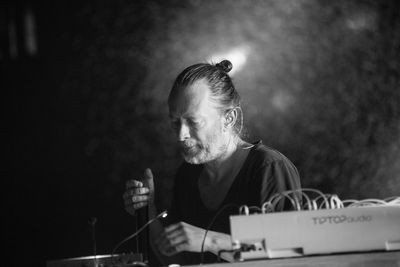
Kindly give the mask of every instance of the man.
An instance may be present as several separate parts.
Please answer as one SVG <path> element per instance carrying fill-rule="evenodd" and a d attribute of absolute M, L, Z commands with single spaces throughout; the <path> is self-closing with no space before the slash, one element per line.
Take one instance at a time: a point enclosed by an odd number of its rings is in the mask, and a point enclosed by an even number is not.
<path fill-rule="evenodd" d="M 240 134 L 243 122 L 239 96 L 233 85 L 228 73 L 233 66 L 229 61 L 225 60 L 215 65 L 207 64 L 198 64 L 188 67 L 178 76 L 170 93 L 168 101 L 171 122 L 183 157 L 185 161 L 177 171 L 172 206 L 169 212 L 169 224 L 164 228 L 160 221 L 150 225 L 150 241 L 156 254 L 165 259 L 172 256 L 175 263 L 186 264 L 199 263 L 203 251 L 207 253 L 205 262 L 212 262 L 221 250 L 231 250 L 231 242 L 228 216 L 236 211 L 240 205 L 260 206 L 270 197 L 276 193 L 300 188 L 299 176 L 296 168 L 287 158 L 277 151 L 266 147 L 259 142 L 252 144 L 241 139 Z M 150 169 L 146 169 L 143 182 L 136 180 L 128 181 L 124 197 L 126 210 L 132 214 L 138 209 L 148 206 L 150 217 L 155 217 L 157 213 L 154 203 L 154 191 L 153 176 Z M 229 261 L 233 260 L 231 253 L 222 253 L 222 258 Z M 206 236 L 206 229 L 213 219 L 215 220 Z"/>

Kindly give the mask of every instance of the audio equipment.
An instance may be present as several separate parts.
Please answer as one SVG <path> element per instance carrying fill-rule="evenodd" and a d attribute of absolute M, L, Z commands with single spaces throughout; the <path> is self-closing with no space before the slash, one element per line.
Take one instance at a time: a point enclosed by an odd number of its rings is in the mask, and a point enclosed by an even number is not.
<path fill-rule="evenodd" d="M 389 201 L 378 200 L 358 201 L 351 201 L 352 204 L 346 207 L 342 204 L 347 201 L 341 201 L 335 196 L 321 195 L 320 199 L 324 199 L 325 204 L 319 205 L 310 198 L 304 202 L 298 198 L 293 198 L 294 194 L 300 196 L 303 192 L 296 191 L 291 197 L 292 204 L 298 208 L 294 211 L 273 212 L 274 200 L 262 206 L 264 212 L 256 214 L 249 213 L 249 208 L 241 208 L 246 214 L 230 216 L 231 235 L 234 248 L 240 250 L 240 260 L 271 258 L 294 257 L 309 255 L 352 252 L 400 250 L 400 198 L 393 198 Z M 283 193 L 280 197 L 289 197 L 288 193 Z"/>

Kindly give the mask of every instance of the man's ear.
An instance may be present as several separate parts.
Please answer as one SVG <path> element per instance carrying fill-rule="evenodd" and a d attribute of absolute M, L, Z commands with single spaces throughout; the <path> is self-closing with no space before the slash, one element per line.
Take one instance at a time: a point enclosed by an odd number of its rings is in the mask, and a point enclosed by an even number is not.
<path fill-rule="evenodd" d="M 232 128 L 235 124 L 237 119 L 238 113 L 236 109 L 235 108 L 230 110 L 225 114 L 225 120 L 224 125 L 226 129 L 228 129 Z"/>

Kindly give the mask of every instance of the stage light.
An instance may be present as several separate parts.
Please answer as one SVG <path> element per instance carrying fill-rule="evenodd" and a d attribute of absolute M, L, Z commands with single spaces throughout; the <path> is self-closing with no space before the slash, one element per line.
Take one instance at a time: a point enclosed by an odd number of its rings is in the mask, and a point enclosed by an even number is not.
<path fill-rule="evenodd" d="M 243 47 L 238 47 L 227 51 L 223 53 L 212 55 L 209 59 L 210 62 L 217 63 L 225 59 L 226 59 L 232 62 L 233 66 L 232 70 L 229 74 L 232 76 L 237 72 L 242 69 L 245 64 L 247 60 L 247 48 Z"/>

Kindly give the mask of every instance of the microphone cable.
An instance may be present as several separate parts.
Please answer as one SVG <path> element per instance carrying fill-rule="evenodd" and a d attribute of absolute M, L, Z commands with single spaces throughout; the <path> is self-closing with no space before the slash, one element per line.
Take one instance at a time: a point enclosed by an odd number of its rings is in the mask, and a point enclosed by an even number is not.
<path fill-rule="evenodd" d="M 200 254 L 200 265 L 202 265 L 204 261 L 204 247 L 207 234 L 217 218 L 226 208 L 231 207 L 238 207 L 238 205 L 233 203 L 229 203 L 227 204 L 226 204 L 218 210 L 218 211 L 213 217 L 206 229 L 202 242 Z"/>

